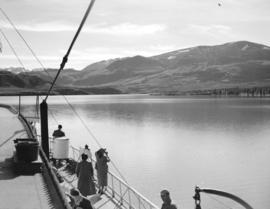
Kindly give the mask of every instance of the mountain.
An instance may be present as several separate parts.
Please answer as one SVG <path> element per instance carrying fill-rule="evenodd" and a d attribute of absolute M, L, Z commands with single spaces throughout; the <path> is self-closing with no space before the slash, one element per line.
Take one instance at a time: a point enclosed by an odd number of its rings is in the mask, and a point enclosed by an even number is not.
<path fill-rule="evenodd" d="M 73 84 L 81 86 L 94 85 L 101 86 L 99 85 L 112 86 L 116 87 L 119 83 L 121 85 L 128 81 L 135 80 L 133 79 L 143 78 L 148 75 L 154 73 L 161 72 L 163 69 L 158 61 L 147 58 L 140 56 L 135 56 L 135 57 L 119 59 L 114 61 L 109 64 L 109 63 L 102 68 L 95 68 L 91 65 L 87 67 L 87 72 L 85 69 L 81 74 L 80 78 Z M 97 63 L 93 64 L 97 66 Z"/>
<path fill-rule="evenodd" d="M 65 85 L 69 85 L 75 82 L 79 75 L 78 76 L 78 71 L 74 70 L 76 69 L 69 68 L 71 69 L 64 69 L 61 73 L 59 78 L 56 83 L 56 84 L 61 86 Z M 42 69 L 35 69 L 27 73 L 29 75 L 34 75 L 44 80 L 49 83 L 51 83 L 56 75 L 58 71 L 58 69 L 48 68 L 44 70 Z"/>
<path fill-rule="evenodd" d="M 101 63 L 96 63 L 87 67 L 83 72 L 83 76 L 76 80 L 74 85 L 81 86 L 110 86 L 126 92 L 145 93 L 180 91 L 178 92 L 204 89 L 243 87 L 262 86 L 269 85 L 270 75 L 270 47 L 246 41 L 238 41 L 215 46 L 200 46 L 189 48 L 179 50 L 151 57 L 146 57 L 138 56 L 119 59 L 105 65 L 96 69 L 95 66 L 102 66 Z"/>
<path fill-rule="evenodd" d="M 47 82 L 40 78 L 36 76 L 32 75 L 26 75 L 25 73 L 15 74 L 11 72 L 7 71 L 0 71 L 0 87 L 10 87 L 29 88 L 36 88 L 43 87 Z"/>
<path fill-rule="evenodd" d="M 212 89 L 231 88 L 247 88 L 269 86 L 270 76 L 270 47 L 260 44 L 244 41 L 239 41 L 213 46 L 200 46 L 182 49 L 150 57 L 137 56 L 105 60 L 91 64 L 80 71 L 72 69 L 64 69 L 61 73 L 57 82 L 58 87 L 66 87 L 70 89 L 104 89 L 108 93 L 110 89 L 127 93 L 155 93 L 182 92 Z M 40 85 L 46 86 L 57 73 L 57 69 L 46 69 L 46 72 L 37 69 L 22 74 L 32 79 L 39 78 Z M 21 81 L 20 73 L 12 78 L 9 74 L 9 79 L 3 80 L 0 74 L 0 86 L 34 86 L 30 83 Z"/>
<path fill-rule="evenodd" d="M 6 71 L 11 72 L 16 74 L 29 71 L 29 70 L 26 69 L 22 67 L 11 67 L 7 68 L 3 68 L 1 69 L 0 67 L 0 71 Z"/>

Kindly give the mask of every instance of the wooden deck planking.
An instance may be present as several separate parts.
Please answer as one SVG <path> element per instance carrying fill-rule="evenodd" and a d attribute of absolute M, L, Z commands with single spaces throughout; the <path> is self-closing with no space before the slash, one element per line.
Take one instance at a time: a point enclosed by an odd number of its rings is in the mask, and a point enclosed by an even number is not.
<path fill-rule="evenodd" d="M 0 106 L 0 189 L 0 209 L 44 209 L 63 208 L 63 207 L 59 200 L 55 197 L 55 193 L 53 185 L 48 185 L 48 180 L 42 173 L 38 173 L 30 175 L 24 175 L 18 174 L 14 172 L 14 166 L 12 157 L 15 150 L 13 139 L 14 140 L 17 138 L 27 138 L 28 135 L 23 125 L 16 114 L 13 113 L 8 109 Z"/>

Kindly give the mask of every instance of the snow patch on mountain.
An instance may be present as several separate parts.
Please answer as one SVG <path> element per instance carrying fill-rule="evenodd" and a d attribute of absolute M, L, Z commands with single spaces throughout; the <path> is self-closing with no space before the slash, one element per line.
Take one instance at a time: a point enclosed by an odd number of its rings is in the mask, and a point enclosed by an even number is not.
<path fill-rule="evenodd" d="M 167 59 L 169 60 L 174 59 L 177 57 L 175 56 L 169 56 Z"/>
<path fill-rule="evenodd" d="M 249 47 L 248 43 L 247 45 L 246 45 L 240 49 L 243 51 L 247 50 Z"/>

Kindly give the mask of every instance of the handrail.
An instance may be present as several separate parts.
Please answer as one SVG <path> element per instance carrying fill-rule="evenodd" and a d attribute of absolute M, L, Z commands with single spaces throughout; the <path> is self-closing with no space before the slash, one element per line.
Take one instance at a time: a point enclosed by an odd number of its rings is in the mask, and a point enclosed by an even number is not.
<path fill-rule="evenodd" d="M 111 198 L 114 202 L 119 204 L 119 207 L 129 209 L 157 209 L 158 207 L 153 203 L 133 188 L 120 178 L 114 174 L 110 171 L 108 171 L 108 184 L 107 189 L 105 192 L 106 195 Z M 79 149 L 72 146 L 70 146 L 70 149 L 72 149 L 73 156 L 73 160 L 77 161 L 79 154 Z M 96 160 L 92 159 L 95 164 Z M 75 151 L 76 153 L 77 156 L 75 156 Z M 96 173 L 94 176 L 96 177 Z"/>
<path fill-rule="evenodd" d="M 128 209 L 157 209 L 158 207 L 153 203 L 128 184 L 122 179 L 120 178 L 110 171 L 108 171 L 108 182 L 107 191 L 105 191 L 105 195 L 111 199 L 115 204 L 117 206 L 121 208 Z M 78 161 L 79 157 L 79 153 L 80 151 L 79 149 L 72 146 L 69 147 L 72 149 L 73 157 L 74 161 Z M 96 172 L 93 173 L 95 173 L 94 177 L 97 178 L 97 176 Z M 50 139 L 50 143 L 53 141 L 51 137 Z M 77 179 L 76 174 L 73 179 Z M 93 163 L 97 162 L 93 159 Z M 76 187 L 75 183 L 73 186 Z M 50 150 L 51 154 L 52 150 Z M 40 137 L 39 135 L 38 138 Z"/>
<path fill-rule="evenodd" d="M 53 171 L 48 159 L 47 158 L 41 147 L 39 147 L 39 154 L 42 160 L 43 164 L 47 171 L 49 176 L 50 176 L 50 180 L 51 180 L 57 193 L 63 207 L 63 208 L 67 209 L 71 209 L 71 208 L 64 195 L 62 189 L 61 189 L 56 176 L 55 177 L 55 173 Z M 27 134 L 32 138 L 38 139 L 37 138 L 38 136 L 34 134 L 28 122 L 25 117 L 21 114 L 19 114 L 18 117 L 19 119 L 25 127 Z"/>
<path fill-rule="evenodd" d="M 157 206 L 141 194 L 135 189 L 129 185 L 127 183 L 110 171 L 108 171 L 108 182 L 107 191 L 105 191 L 105 195 L 111 199 L 119 208 L 130 209 L 158 209 L 159 207 Z M 72 150 L 70 154 L 70 158 L 76 161 L 78 161 L 79 157 L 79 154 L 80 150 L 79 149 L 72 146 L 70 146 L 71 151 Z M 76 187 L 75 183 L 77 179 L 77 177 L 75 174 L 73 181 L 74 179 L 74 185 L 72 186 Z M 97 175 L 94 171 L 94 176 L 96 180 L 97 176 Z M 96 162 L 93 158 L 92 161 L 94 163 Z M 71 185 L 73 183 L 67 182 Z M 66 181 L 68 180 L 64 178 Z"/>
<path fill-rule="evenodd" d="M 56 191 L 58 194 L 62 202 L 62 203 L 66 209 L 71 209 L 71 207 L 67 201 L 65 197 L 67 196 L 63 193 L 63 192 L 60 186 L 56 176 L 55 175 L 54 171 L 53 171 L 51 166 L 44 152 L 40 146 L 39 151 L 40 155 L 48 172 L 49 176 L 50 176 L 53 183 L 55 187 Z"/>
<path fill-rule="evenodd" d="M 15 108 L 15 107 L 8 105 L 4 104 L 0 104 L 0 107 L 3 107 L 9 109 L 12 113 L 17 114 L 18 114 L 18 112 Z"/>

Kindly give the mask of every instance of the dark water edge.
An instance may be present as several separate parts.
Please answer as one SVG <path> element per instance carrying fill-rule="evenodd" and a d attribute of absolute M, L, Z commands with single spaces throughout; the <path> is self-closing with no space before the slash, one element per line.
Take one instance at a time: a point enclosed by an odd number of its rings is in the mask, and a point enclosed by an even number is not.
<path fill-rule="evenodd" d="M 120 170 L 134 187 L 157 205 L 161 204 L 159 193 L 162 188 L 169 189 L 174 201 L 179 208 L 194 208 L 194 202 L 193 198 L 195 185 L 205 188 L 217 189 L 233 193 L 244 199 L 256 209 L 269 208 L 269 188 L 270 184 L 269 177 L 269 142 L 270 102 L 269 98 L 230 96 L 158 96 L 125 94 L 127 95 L 116 95 L 68 96 L 70 102 L 95 134 L 103 145 L 109 150 L 110 156 L 117 164 Z M 51 96 L 48 101 L 50 108 L 57 120 L 61 122 L 75 147 L 89 143 L 93 151 L 97 149 L 93 140 L 85 133 L 78 120 L 65 105 L 65 101 L 59 96 Z M 205 194 L 202 198 L 204 208 L 224 208 Z M 22 100 L 24 105 L 23 113 L 31 112 L 31 102 L 35 102 L 35 98 L 29 96 Z M 1 99 L 7 103 L 15 103 L 18 99 L 10 97 Z M 50 126 L 51 133 L 57 125 L 51 117 Z M 232 208 L 241 209 L 230 202 L 224 202 Z M 134 175 L 139 171 L 141 175 Z"/>
<path fill-rule="evenodd" d="M 178 89 L 174 90 L 158 91 L 160 90 L 151 91 L 150 89 L 143 92 L 138 91 L 134 90 L 134 92 L 124 91 L 118 89 L 114 87 L 77 87 L 63 86 L 61 87 L 57 87 L 52 90 L 51 95 L 99 95 L 122 94 L 145 94 L 157 96 L 221 96 L 252 97 L 270 97 L 270 86 L 263 86 L 241 87 L 222 87 L 206 89 L 180 90 Z M 10 88 L 4 87 L 0 89 L 0 96 L 19 96 L 19 95 L 23 96 L 46 95 L 49 90 L 43 88 L 40 90 L 35 90 L 27 88 L 18 88 L 14 87 Z"/>
<path fill-rule="evenodd" d="M 49 94 L 52 95 L 86 95 L 99 94 L 103 95 L 116 94 L 121 94 L 123 93 L 119 90 L 114 88 L 109 87 L 97 88 L 72 88 L 68 87 L 70 88 L 56 88 Z M 27 96 L 46 95 L 48 92 L 48 90 L 34 91 L 31 89 L 20 89 L 22 88 L 16 89 L 7 89 L 3 88 L 5 89 L 0 89 L 0 96 Z"/>

